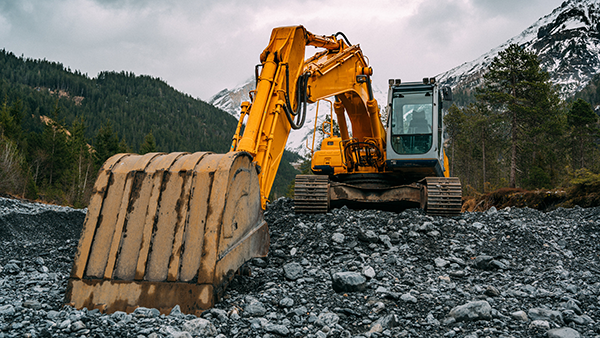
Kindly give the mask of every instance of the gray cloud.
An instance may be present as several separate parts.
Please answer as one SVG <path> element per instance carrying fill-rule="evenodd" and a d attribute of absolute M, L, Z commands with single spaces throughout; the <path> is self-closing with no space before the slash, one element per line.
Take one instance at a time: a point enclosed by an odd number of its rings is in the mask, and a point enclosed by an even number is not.
<path fill-rule="evenodd" d="M 398 1 L 386 0 L 366 2 L 355 0 L 299 0 L 275 3 L 268 1 L 221 0 L 183 1 L 148 0 L 25 0 L 15 1 L 0 0 L 0 47 L 27 57 L 58 61 L 73 69 L 78 69 L 92 76 L 103 70 L 128 71 L 162 78 L 177 89 L 205 100 L 223 88 L 237 85 L 251 75 L 260 53 L 267 43 L 273 26 L 304 24 L 314 34 L 331 34 L 342 30 L 353 43 L 360 43 L 375 70 L 374 79 L 377 85 L 384 87 L 388 78 L 398 77 L 413 80 L 443 72 L 466 61 L 470 61 L 514 36 L 559 5 L 561 0 L 506 0 L 501 2 L 489 0 L 408 0 Z"/>

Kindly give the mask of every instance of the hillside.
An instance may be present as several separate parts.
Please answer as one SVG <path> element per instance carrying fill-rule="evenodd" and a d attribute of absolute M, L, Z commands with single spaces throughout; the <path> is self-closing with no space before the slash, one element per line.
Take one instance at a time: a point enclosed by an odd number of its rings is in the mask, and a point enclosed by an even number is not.
<path fill-rule="evenodd" d="M 42 137 L 46 126 L 41 121 L 47 121 L 49 117 L 60 126 L 60 130 L 72 131 L 76 124 L 83 122 L 82 127 L 86 142 L 98 150 L 106 145 L 107 139 L 116 139 L 112 151 L 103 151 L 92 172 L 93 179 L 100 164 L 112 153 L 127 151 L 138 152 L 147 135 L 151 132 L 156 144 L 155 151 L 167 152 L 180 151 L 208 151 L 223 153 L 228 152 L 238 119 L 205 102 L 178 91 L 159 78 L 125 72 L 104 71 L 94 78 L 78 71 L 74 71 L 60 63 L 19 57 L 6 50 L 0 50 L 0 98 L 9 118 L 19 122 L 19 137 L 13 140 L 20 148 L 14 156 L 24 162 L 21 176 L 14 185 L 14 190 L 30 177 L 38 187 L 50 185 L 55 192 L 51 195 L 60 195 L 59 190 L 66 191 L 72 183 L 73 172 L 80 169 L 69 169 L 74 159 L 70 154 L 61 156 L 65 163 L 61 168 L 65 175 L 59 185 L 52 171 L 58 171 L 54 162 L 45 160 L 55 156 L 53 147 L 51 157 L 43 145 L 49 143 Z M 274 184 L 272 197 L 284 196 L 296 172 L 284 159 L 280 177 Z M 38 180 L 38 173 L 41 169 L 43 174 L 50 171 L 49 177 Z M 6 188 L 0 184 L 0 193 L 15 193 Z M 298 157 L 288 153 L 286 160 L 297 161 Z M 94 180 L 87 179 L 85 184 L 92 185 Z M 2 175 L 3 170 L 0 165 L 0 178 L 5 179 Z M 9 137 L 8 132 L 0 134 Z"/>
<path fill-rule="evenodd" d="M 103 124 L 110 119 L 114 130 L 136 152 L 145 135 L 152 131 L 160 151 L 192 151 L 209 150 L 222 153 L 228 150 L 237 121 L 229 115 L 211 105 L 176 90 L 160 79 L 143 75 L 139 76 L 128 72 L 102 72 L 94 79 L 77 71 L 73 71 L 59 63 L 18 57 L 3 49 L 0 53 L 0 96 L 10 103 L 19 99 L 23 102 L 26 115 L 41 115 L 50 116 L 58 99 L 60 110 L 58 117 L 69 125 L 79 116 L 83 117 L 87 127 L 86 136 L 92 139 Z M 34 127 L 28 124 L 29 130 Z"/>

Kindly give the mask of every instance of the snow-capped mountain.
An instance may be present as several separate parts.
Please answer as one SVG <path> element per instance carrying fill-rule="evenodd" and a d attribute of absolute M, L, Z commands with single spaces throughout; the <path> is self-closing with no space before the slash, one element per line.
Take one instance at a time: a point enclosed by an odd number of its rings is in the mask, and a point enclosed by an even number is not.
<path fill-rule="evenodd" d="M 239 119 L 241 109 L 240 106 L 243 101 L 250 101 L 249 92 L 255 89 L 255 78 L 251 79 L 231 90 L 227 89 L 222 90 L 211 98 L 208 103 L 227 112 L 235 117 Z M 313 145 L 313 133 L 315 129 L 315 119 L 317 111 L 317 103 L 308 105 L 306 119 L 302 128 L 298 130 L 292 130 L 288 138 L 286 149 L 295 152 L 302 156 L 308 156 Z M 319 104 L 319 108 L 316 127 L 317 131 L 320 130 L 325 119 L 331 112 L 330 104 L 322 100 Z M 387 97 L 387 88 L 385 92 L 374 86 L 373 89 L 373 94 L 381 109 L 386 105 Z M 314 143 L 314 147 L 317 148 L 322 136 L 317 132 L 317 137 Z M 333 102 L 333 98 L 331 98 L 330 102 Z"/>
<path fill-rule="evenodd" d="M 582 89 L 591 79 L 594 75 L 600 72 L 600 0 L 568 0 L 563 3 L 551 13 L 541 18 L 520 34 L 510 39 L 505 43 L 474 60 L 463 64 L 437 76 L 438 81 L 456 88 L 468 90 L 478 86 L 486 69 L 497 55 L 511 44 L 518 44 L 535 53 L 539 56 L 542 68 L 550 73 L 552 82 L 560 85 L 561 95 L 565 98 Z"/>

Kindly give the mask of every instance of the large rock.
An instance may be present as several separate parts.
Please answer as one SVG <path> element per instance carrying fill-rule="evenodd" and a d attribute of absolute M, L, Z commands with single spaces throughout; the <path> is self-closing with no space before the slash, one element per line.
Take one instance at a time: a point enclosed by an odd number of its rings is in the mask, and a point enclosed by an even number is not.
<path fill-rule="evenodd" d="M 449 316 L 453 318 L 457 321 L 469 321 L 484 320 L 488 320 L 492 318 L 491 313 L 492 309 L 490 305 L 487 301 L 474 301 L 454 308 L 450 311 Z"/>
<path fill-rule="evenodd" d="M 568 328 L 565 327 L 561 328 L 554 329 L 547 331 L 548 338 L 580 338 L 581 336 L 579 332 L 571 328 Z"/>
<path fill-rule="evenodd" d="M 253 301 L 255 302 L 249 302 L 244 309 L 244 313 L 246 316 L 253 317 L 260 317 L 265 315 L 267 311 L 265 307 L 262 303 L 258 301 Z"/>
<path fill-rule="evenodd" d="M 285 277 L 290 280 L 296 280 L 301 277 L 303 276 L 303 268 L 300 264 L 296 262 L 292 262 L 285 265 L 283 267 Z"/>
<path fill-rule="evenodd" d="M 269 323 L 263 328 L 268 332 L 273 333 L 283 336 L 287 336 L 290 332 L 288 328 L 284 325 L 281 325 Z"/>
<path fill-rule="evenodd" d="M 350 292 L 361 291 L 365 290 L 366 286 L 366 278 L 360 274 L 355 272 L 337 272 L 332 275 L 332 285 L 333 289 L 337 292 Z"/>
<path fill-rule="evenodd" d="M 562 314 L 561 312 L 547 309 L 543 308 L 533 308 L 529 310 L 528 315 L 532 320 L 545 320 L 552 321 L 556 323 L 561 324 L 563 323 L 563 319 Z"/>
<path fill-rule="evenodd" d="M 209 320 L 202 318 L 196 318 L 188 321 L 183 324 L 183 329 L 189 333 L 194 336 L 212 336 L 216 335 L 217 331 L 215 327 Z"/>
<path fill-rule="evenodd" d="M 15 314 L 15 309 L 13 305 L 7 304 L 9 305 L 0 306 L 0 315 L 6 315 L 11 316 Z"/>

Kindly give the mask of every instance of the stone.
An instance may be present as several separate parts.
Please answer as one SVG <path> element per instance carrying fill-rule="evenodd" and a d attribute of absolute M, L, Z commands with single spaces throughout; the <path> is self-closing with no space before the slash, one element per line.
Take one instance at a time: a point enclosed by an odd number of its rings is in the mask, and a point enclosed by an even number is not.
<path fill-rule="evenodd" d="M 110 315 L 110 316 L 114 321 L 118 322 L 122 322 L 126 323 L 132 320 L 132 315 L 130 314 L 128 314 L 122 311 L 117 311 Z"/>
<path fill-rule="evenodd" d="M 294 305 L 294 301 L 292 298 L 286 297 L 282 299 L 281 299 L 279 303 L 279 306 L 287 308 L 291 307 Z"/>
<path fill-rule="evenodd" d="M 21 270 L 21 269 L 17 264 L 13 263 L 9 263 L 4 266 L 4 268 L 2 269 L 11 274 L 16 274 L 20 272 Z"/>
<path fill-rule="evenodd" d="M 303 268 L 300 264 L 296 262 L 292 262 L 285 265 L 283 267 L 285 277 L 290 280 L 296 280 L 303 276 Z"/>
<path fill-rule="evenodd" d="M 265 325 L 264 330 L 270 333 L 274 333 L 283 336 L 287 336 L 290 332 L 288 328 L 284 325 L 281 325 L 269 323 Z"/>
<path fill-rule="evenodd" d="M 133 316 L 141 318 L 154 318 L 160 316 L 160 311 L 157 309 L 153 308 L 137 307 L 132 314 Z"/>
<path fill-rule="evenodd" d="M 500 294 L 499 290 L 494 287 L 495 286 L 488 285 L 484 294 L 491 297 L 496 297 L 500 295 Z"/>
<path fill-rule="evenodd" d="M 532 329 L 539 329 L 546 330 L 550 329 L 550 324 L 548 321 L 544 320 L 534 320 L 529 324 L 529 328 Z"/>
<path fill-rule="evenodd" d="M 375 232 L 371 230 L 366 230 L 368 231 L 359 231 L 358 234 L 358 239 L 364 242 L 375 243 L 379 241 L 379 237 Z"/>
<path fill-rule="evenodd" d="M 391 329 L 400 326 L 401 324 L 400 318 L 395 314 L 391 314 L 380 318 L 375 322 L 381 324 L 381 326 L 385 329 Z"/>
<path fill-rule="evenodd" d="M 577 331 L 571 328 L 565 327 L 553 329 L 547 331 L 547 334 L 548 338 L 580 338 L 581 334 Z"/>
<path fill-rule="evenodd" d="M 334 233 L 331 238 L 333 242 L 340 244 L 344 242 L 345 236 L 341 233 Z"/>
<path fill-rule="evenodd" d="M 573 299 L 569 299 L 565 305 L 565 308 L 571 310 L 573 310 L 577 315 L 581 315 L 583 313 L 579 306 L 578 307 L 577 301 Z"/>
<path fill-rule="evenodd" d="M 473 263 L 476 268 L 483 270 L 487 270 L 506 269 L 507 265 L 493 258 L 495 257 L 483 255 L 481 256 L 477 256 L 474 261 Z"/>
<path fill-rule="evenodd" d="M 426 322 L 431 325 L 436 326 L 440 326 L 440 322 L 434 317 L 432 313 L 429 313 L 426 318 Z"/>
<path fill-rule="evenodd" d="M 547 309 L 543 308 L 533 308 L 528 311 L 528 316 L 533 320 L 545 320 L 552 321 L 558 324 L 563 324 L 562 312 Z"/>
<path fill-rule="evenodd" d="M 260 317 L 265 315 L 267 311 L 267 310 L 263 303 L 262 303 L 258 301 L 253 301 L 255 302 L 251 302 L 245 306 L 244 310 L 244 314 L 247 316 L 252 317 Z"/>
<path fill-rule="evenodd" d="M 447 266 L 450 262 L 440 257 L 439 257 L 434 260 L 436 266 L 440 268 L 443 268 Z"/>
<path fill-rule="evenodd" d="M 360 274 L 355 272 L 351 272 L 337 272 L 332 275 L 332 285 L 333 289 L 337 292 L 347 292 L 364 291 L 366 287 L 366 278 Z"/>
<path fill-rule="evenodd" d="M 362 274 L 366 277 L 370 279 L 374 278 L 376 275 L 375 270 L 370 266 L 365 266 L 362 271 Z"/>
<path fill-rule="evenodd" d="M 42 308 L 42 304 L 40 302 L 36 301 L 26 301 L 24 302 L 23 302 L 22 306 L 26 308 L 30 308 L 35 310 L 39 310 Z"/>
<path fill-rule="evenodd" d="M 58 325 L 59 329 L 64 329 L 68 328 L 71 324 L 71 320 L 69 319 L 67 319 L 63 321 Z"/>
<path fill-rule="evenodd" d="M 318 319 L 320 321 L 325 325 L 329 327 L 335 326 L 339 321 L 340 320 L 339 316 L 334 313 L 330 312 L 321 312 L 323 313 L 319 314 Z"/>
<path fill-rule="evenodd" d="M 484 228 L 485 226 L 485 225 L 479 222 L 474 222 L 471 226 L 477 230 L 480 230 Z"/>
<path fill-rule="evenodd" d="M 186 321 L 183 325 L 183 330 L 187 331 L 193 336 L 212 336 L 216 335 L 217 331 L 215 327 L 209 320 L 202 318 L 197 318 L 192 320 Z"/>
<path fill-rule="evenodd" d="M 510 314 L 511 316 L 512 317 L 520 321 L 527 322 L 529 319 L 527 315 L 524 311 L 515 311 Z"/>
<path fill-rule="evenodd" d="M 228 321 L 229 318 L 227 313 L 225 310 L 216 308 L 212 308 L 204 312 L 203 314 L 204 316 L 204 313 L 211 315 L 213 318 L 217 318 L 219 321 L 223 323 Z"/>
<path fill-rule="evenodd" d="M 4 315 L 11 316 L 15 314 L 15 309 L 13 305 L 10 304 L 6 305 L 0 306 L 0 315 Z"/>
<path fill-rule="evenodd" d="M 179 305 L 175 305 L 171 310 L 169 314 L 169 316 L 180 317 L 184 315 L 181 311 L 180 307 Z"/>
<path fill-rule="evenodd" d="M 86 327 L 86 325 L 81 321 L 77 321 L 73 323 L 72 323 L 70 327 L 71 331 L 75 332 L 81 330 L 85 329 Z"/>
<path fill-rule="evenodd" d="M 457 321 L 469 321 L 484 320 L 488 320 L 492 318 L 491 313 L 492 308 L 487 301 L 474 301 L 463 305 L 456 307 L 450 310 L 449 316 L 453 318 Z"/>
<path fill-rule="evenodd" d="M 401 296 L 400 298 L 404 301 L 407 302 L 417 303 L 417 298 L 413 296 L 409 293 L 407 293 L 402 295 Z"/>

